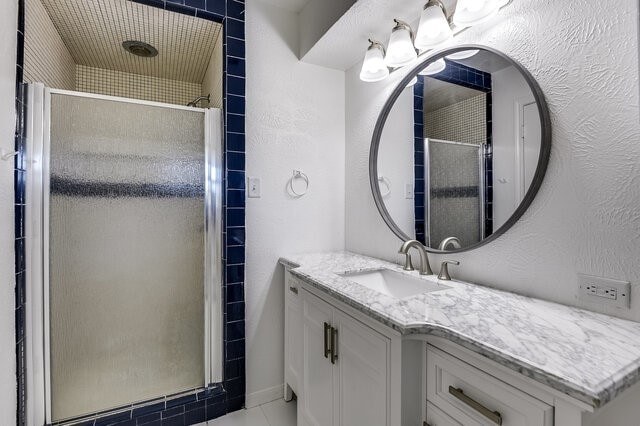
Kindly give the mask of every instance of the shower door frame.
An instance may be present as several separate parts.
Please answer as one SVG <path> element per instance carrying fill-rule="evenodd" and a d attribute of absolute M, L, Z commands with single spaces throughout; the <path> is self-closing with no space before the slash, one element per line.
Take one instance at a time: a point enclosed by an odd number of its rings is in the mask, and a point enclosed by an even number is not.
<path fill-rule="evenodd" d="M 204 114 L 205 177 L 204 214 L 205 221 L 204 274 L 204 387 L 222 382 L 223 358 L 222 251 L 222 144 L 223 115 L 221 109 L 207 109 L 105 95 L 48 88 L 40 83 L 28 85 L 29 116 L 27 146 L 27 174 L 25 232 L 26 248 L 26 327 L 28 331 L 25 345 L 27 369 L 27 425 L 51 424 L 50 324 L 49 299 L 49 182 L 51 95 L 73 96 L 195 112 Z"/>
<path fill-rule="evenodd" d="M 480 225 L 480 241 L 484 238 L 485 230 L 485 171 L 483 153 L 483 148 L 484 144 L 474 144 L 431 138 L 424 138 L 424 182 L 425 188 L 424 192 L 425 198 L 425 211 L 424 215 L 425 225 L 425 245 L 431 248 L 431 234 L 430 229 L 431 225 L 430 218 L 431 193 L 430 182 L 430 157 L 429 148 L 431 142 L 465 146 L 470 147 L 474 147 L 478 149 L 479 172 L 479 183 Z"/>

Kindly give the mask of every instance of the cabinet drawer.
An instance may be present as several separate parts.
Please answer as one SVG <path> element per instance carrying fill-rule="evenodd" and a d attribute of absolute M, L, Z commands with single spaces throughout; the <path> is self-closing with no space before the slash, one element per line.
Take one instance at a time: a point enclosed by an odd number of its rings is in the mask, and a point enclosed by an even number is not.
<path fill-rule="evenodd" d="M 444 412 L 434 405 L 428 402 L 427 403 L 427 417 L 426 426 L 463 426 L 460 422 L 456 421 Z"/>
<path fill-rule="evenodd" d="M 427 349 L 427 400 L 456 421 L 465 425 L 492 425 L 501 424 L 507 426 L 551 426 L 553 422 L 553 407 L 531 396 L 469 364 L 428 344 Z"/>

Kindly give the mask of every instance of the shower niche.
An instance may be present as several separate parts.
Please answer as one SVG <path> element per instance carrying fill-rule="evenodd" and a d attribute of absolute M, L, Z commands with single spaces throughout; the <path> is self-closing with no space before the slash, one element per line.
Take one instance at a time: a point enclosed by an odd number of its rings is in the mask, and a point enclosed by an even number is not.
<path fill-rule="evenodd" d="M 203 99 L 196 106 L 221 108 L 223 96 L 223 24 L 127 0 L 25 0 L 25 37 L 24 82 L 29 83 L 43 83 L 46 87 L 181 105 L 185 105 L 202 96 L 210 96 L 210 103 Z"/>
<path fill-rule="evenodd" d="M 28 110 L 26 221 L 27 288 L 29 293 L 27 361 L 28 424 L 79 423 L 128 411 L 148 412 L 172 398 L 196 401 L 195 394 L 214 393 L 223 379 L 222 232 L 223 24 L 126 0 L 25 0 L 25 47 L 24 70 Z"/>

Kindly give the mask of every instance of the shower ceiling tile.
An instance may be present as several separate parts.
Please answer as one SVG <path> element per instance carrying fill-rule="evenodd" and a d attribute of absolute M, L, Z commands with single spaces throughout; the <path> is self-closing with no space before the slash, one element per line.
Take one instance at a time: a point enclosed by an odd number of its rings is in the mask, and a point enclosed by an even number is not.
<path fill-rule="evenodd" d="M 205 75 L 217 38 L 222 36 L 222 24 L 168 11 L 126 0 L 41 0 L 76 64 L 96 68 L 101 68 L 174 80 L 201 83 Z M 151 58 L 138 57 L 124 50 L 121 43 L 127 40 L 138 40 L 153 45 L 159 52 L 158 56 Z"/>

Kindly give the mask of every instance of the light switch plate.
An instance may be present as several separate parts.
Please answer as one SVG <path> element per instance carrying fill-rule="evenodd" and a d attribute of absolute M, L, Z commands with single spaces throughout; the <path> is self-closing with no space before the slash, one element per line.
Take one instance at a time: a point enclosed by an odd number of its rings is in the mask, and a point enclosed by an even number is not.
<path fill-rule="evenodd" d="M 414 197 L 414 188 L 413 184 L 408 183 L 406 184 L 405 185 L 405 199 L 413 199 Z"/>
<path fill-rule="evenodd" d="M 248 188 L 247 195 L 248 193 L 248 198 L 260 198 L 261 196 L 261 183 L 259 178 L 251 177 L 250 177 L 246 180 L 248 180 Z"/>
<path fill-rule="evenodd" d="M 630 284 L 629 282 L 594 276 L 583 274 L 578 274 L 579 294 L 580 299 L 588 302 L 619 307 L 629 309 L 630 305 Z"/>

